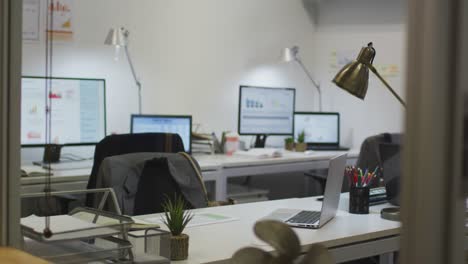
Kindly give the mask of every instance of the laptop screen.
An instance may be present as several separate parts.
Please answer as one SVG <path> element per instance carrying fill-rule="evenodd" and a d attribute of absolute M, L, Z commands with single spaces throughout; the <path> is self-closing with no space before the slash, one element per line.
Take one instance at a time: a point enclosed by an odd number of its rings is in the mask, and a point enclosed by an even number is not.
<path fill-rule="evenodd" d="M 294 115 L 294 136 L 297 141 L 298 134 L 304 131 L 305 133 L 305 142 L 309 144 L 316 145 L 339 145 L 339 113 L 311 112 L 296 112 Z"/>

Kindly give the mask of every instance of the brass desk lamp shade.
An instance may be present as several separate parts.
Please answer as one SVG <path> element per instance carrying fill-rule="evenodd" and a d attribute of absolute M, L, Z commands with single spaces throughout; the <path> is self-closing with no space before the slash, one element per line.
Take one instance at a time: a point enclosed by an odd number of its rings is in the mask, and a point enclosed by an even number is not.
<path fill-rule="evenodd" d="M 109 31 L 104 43 L 107 45 L 116 46 L 127 46 L 129 33 L 125 28 L 111 28 Z"/>
<path fill-rule="evenodd" d="M 345 65 L 337 74 L 333 80 L 334 83 L 339 87 L 359 98 L 364 99 L 367 92 L 368 87 L 369 71 L 370 70 L 380 79 L 389 90 L 399 101 L 405 108 L 406 106 L 405 102 L 402 99 L 390 86 L 380 75 L 372 64 L 376 54 L 376 52 L 372 45 L 372 41 L 367 47 L 363 47 L 360 52 L 356 60 Z"/>

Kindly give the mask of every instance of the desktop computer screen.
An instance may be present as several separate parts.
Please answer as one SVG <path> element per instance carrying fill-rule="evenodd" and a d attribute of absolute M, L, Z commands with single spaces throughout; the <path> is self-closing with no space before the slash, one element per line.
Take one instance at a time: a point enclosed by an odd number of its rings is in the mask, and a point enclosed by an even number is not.
<path fill-rule="evenodd" d="M 47 144 L 88 145 L 95 144 L 104 138 L 106 134 L 105 87 L 105 79 L 83 79 L 61 78 L 29 77 L 22 77 L 21 98 L 21 144 L 26 147 L 31 146 L 43 146 Z M 46 138 L 46 104 L 46 99 L 50 101 L 50 138 Z M 50 91 L 47 99 L 46 96 L 46 82 L 50 83 Z"/>
<path fill-rule="evenodd" d="M 184 147 L 186 152 L 191 153 L 191 140 L 192 120 L 192 116 L 183 116 L 161 115 L 131 115 L 131 133 L 171 133 L 178 134 L 182 139 Z"/>
<path fill-rule="evenodd" d="M 295 107 L 295 89 L 291 88 L 273 88 L 246 86 L 240 86 L 239 106 L 238 127 L 239 135 L 293 135 L 293 115 Z"/>
<path fill-rule="evenodd" d="M 339 144 L 339 113 L 311 112 L 296 112 L 294 115 L 294 137 L 297 139 L 299 133 L 303 131 L 305 132 L 305 142 L 315 144 Z"/>

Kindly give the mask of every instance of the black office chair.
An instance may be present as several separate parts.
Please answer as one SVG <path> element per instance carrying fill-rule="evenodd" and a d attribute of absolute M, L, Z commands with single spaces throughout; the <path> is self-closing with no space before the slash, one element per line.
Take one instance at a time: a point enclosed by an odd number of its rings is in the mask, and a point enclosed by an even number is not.
<path fill-rule="evenodd" d="M 125 154 L 143 152 L 153 152 L 176 153 L 185 151 L 182 139 L 178 134 L 162 133 L 142 133 L 138 134 L 131 134 L 111 135 L 106 137 L 96 145 L 92 170 L 88 183 L 87 188 L 90 189 L 96 188 L 96 181 L 100 166 L 103 160 L 107 157 Z M 90 194 L 86 196 L 86 206 L 91 207 L 94 203 L 94 195 Z"/>
<path fill-rule="evenodd" d="M 139 180 L 137 190 L 135 194 L 134 208 L 133 215 L 139 215 L 164 212 L 163 204 L 169 199 L 173 200 L 177 197 L 181 198 L 185 201 L 186 209 L 202 208 L 208 206 L 208 199 L 205 186 L 201 178 L 201 171 L 192 157 L 193 164 L 189 160 L 180 156 L 168 156 L 166 157 L 159 157 L 146 161 Z"/>
<path fill-rule="evenodd" d="M 401 145 L 402 139 L 402 133 L 383 133 L 377 135 L 366 138 L 362 144 L 356 166 L 362 169 L 367 169 L 370 171 L 374 171 L 377 166 L 382 169 L 384 165 L 380 149 L 380 145 L 385 144 L 389 144 L 397 146 Z M 371 187 L 375 187 L 384 184 L 378 180 L 374 180 Z"/>
<path fill-rule="evenodd" d="M 388 201 L 392 204 L 399 206 L 400 204 L 400 181 L 402 173 L 401 156 L 401 145 L 392 143 L 380 143 L 379 148 L 380 156 L 382 160 L 383 165 L 383 177 L 385 184 L 387 196 Z"/>
<path fill-rule="evenodd" d="M 361 145 L 359 156 L 357 161 L 356 166 L 363 169 L 367 169 L 372 172 L 376 167 L 383 168 L 383 163 L 380 154 L 379 145 L 382 143 L 401 144 L 402 139 L 402 135 L 399 133 L 383 133 L 377 135 L 371 136 L 365 139 Z M 325 187 L 326 183 L 326 179 L 328 172 L 328 168 L 323 170 L 316 170 L 310 171 L 305 173 L 305 176 L 313 180 L 313 182 L 319 185 L 319 194 L 323 194 Z M 343 183 L 342 192 L 346 192 L 349 191 L 349 183 L 347 178 L 345 176 Z M 379 181 L 374 181 L 371 187 L 375 187 L 379 185 Z M 309 184 L 306 184 L 306 195 L 310 195 L 310 192 L 308 192 Z"/>

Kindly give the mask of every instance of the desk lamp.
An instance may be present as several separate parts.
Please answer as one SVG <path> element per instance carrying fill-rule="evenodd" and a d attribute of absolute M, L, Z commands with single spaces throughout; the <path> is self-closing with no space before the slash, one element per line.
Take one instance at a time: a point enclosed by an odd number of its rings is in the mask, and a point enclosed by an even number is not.
<path fill-rule="evenodd" d="M 342 68 L 333 79 L 333 82 L 339 87 L 359 98 L 364 99 L 368 89 L 369 69 L 380 79 L 398 101 L 406 108 L 406 104 L 402 99 L 380 75 L 372 64 L 376 54 L 371 41 L 367 47 L 362 48 L 356 60 L 349 63 Z M 381 217 L 388 220 L 399 221 L 399 208 L 385 208 L 381 210 Z"/>
<path fill-rule="evenodd" d="M 298 55 L 299 50 L 299 46 L 294 46 L 292 47 L 283 49 L 281 59 L 281 61 L 286 62 L 291 62 L 295 61 L 300 65 L 302 69 L 306 74 L 315 88 L 317 89 L 319 97 L 319 110 L 321 113 L 322 109 L 322 97 L 321 93 L 320 84 L 313 79 L 312 76 L 303 63 Z"/>
<path fill-rule="evenodd" d="M 361 99 L 364 99 L 368 89 L 369 69 L 381 80 L 386 87 L 401 104 L 406 107 L 405 103 L 402 99 L 381 76 L 376 69 L 372 64 L 376 54 L 376 52 L 373 46 L 372 42 L 370 42 L 367 47 L 363 47 L 360 52 L 356 60 L 353 61 L 344 66 L 337 74 L 334 78 L 333 81 L 337 86 L 341 88 L 355 96 Z"/>
<path fill-rule="evenodd" d="M 119 28 L 111 28 L 105 40 L 104 44 L 112 46 L 115 46 L 117 52 L 121 47 L 124 47 L 125 52 L 128 62 L 130 66 L 133 77 L 138 88 L 138 104 L 139 114 L 143 113 L 142 112 L 141 93 L 141 84 L 139 80 L 136 75 L 134 67 L 128 50 L 128 43 L 129 31 L 123 27 Z"/>

